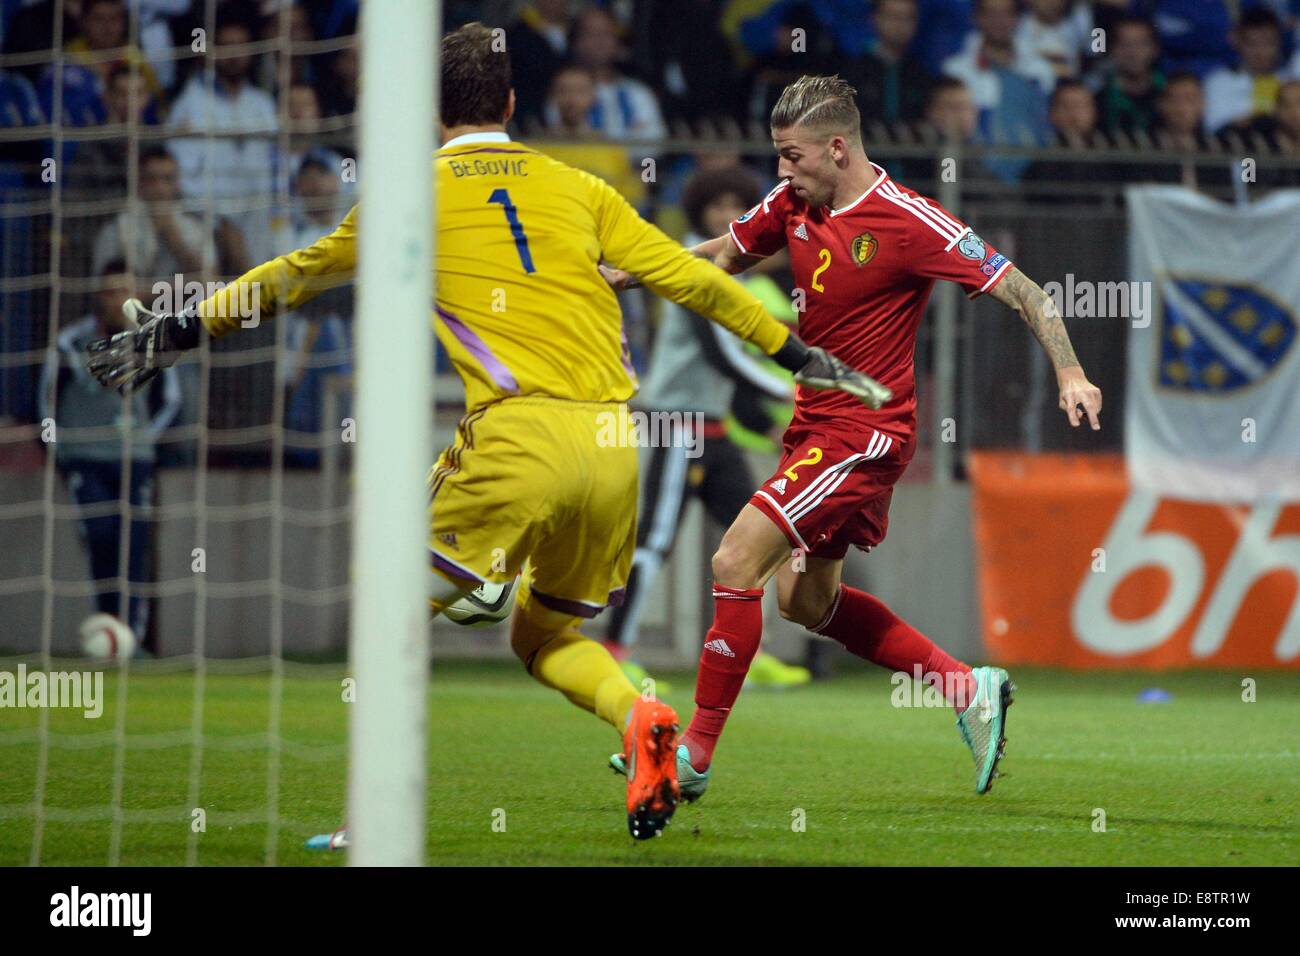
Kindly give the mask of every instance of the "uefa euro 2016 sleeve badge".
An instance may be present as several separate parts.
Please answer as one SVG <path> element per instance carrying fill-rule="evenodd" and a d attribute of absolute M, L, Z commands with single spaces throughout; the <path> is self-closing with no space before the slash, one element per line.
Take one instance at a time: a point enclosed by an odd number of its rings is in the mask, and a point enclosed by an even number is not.
<path fill-rule="evenodd" d="M 981 263 L 986 255 L 986 247 L 984 242 L 975 232 L 968 232 L 957 244 L 958 251 L 964 256 Z"/>

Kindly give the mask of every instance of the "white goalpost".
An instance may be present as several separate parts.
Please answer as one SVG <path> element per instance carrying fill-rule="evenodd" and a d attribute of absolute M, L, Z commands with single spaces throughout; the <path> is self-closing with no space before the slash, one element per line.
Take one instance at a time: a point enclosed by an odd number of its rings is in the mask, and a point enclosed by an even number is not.
<path fill-rule="evenodd" d="M 432 264 L 434 249 L 432 165 L 441 10 L 441 1 L 366 0 L 361 17 L 360 157 L 362 165 L 360 208 L 355 418 L 356 435 L 350 657 L 356 692 L 350 719 L 348 801 L 349 865 L 422 865 L 424 857 L 426 700 L 428 675 L 427 542 L 427 492 L 424 478 L 432 462 Z"/>

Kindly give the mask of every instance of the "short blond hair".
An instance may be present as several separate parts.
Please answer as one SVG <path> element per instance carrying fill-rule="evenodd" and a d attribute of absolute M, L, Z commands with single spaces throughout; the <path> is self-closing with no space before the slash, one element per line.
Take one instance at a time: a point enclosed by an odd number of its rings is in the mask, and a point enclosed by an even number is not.
<path fill-rule="evenodd" d="M 802 126 L 830 134 L 841 134 L 860 141 L 860 114 L 856 104 L 857 89 L 838 76 L 805 75 L 785 88 L 771 113 L 770 124 L 772 129 L 785 129 Z"/>

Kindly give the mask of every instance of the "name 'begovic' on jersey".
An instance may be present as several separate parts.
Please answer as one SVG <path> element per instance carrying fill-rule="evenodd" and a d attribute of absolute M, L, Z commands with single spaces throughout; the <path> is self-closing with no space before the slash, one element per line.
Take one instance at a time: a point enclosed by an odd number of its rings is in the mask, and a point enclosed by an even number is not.
<path fill-rule="evenodd" d="M 893 181 L 878 165 L 872 164 L 879 177 L 862 195 L 840 209 L 812 208 L 783 181 L 760 203 L 730 224 L 731 237 L 742 252 L 766 257 L 788 246 L 796 288 L 804 290 L 805 306 L 799 320 L 799 335 L 806 343 L 822 347 L 893 390 L 894 398 L 880 410 L 872 411 L 844 392 L 797 389 L 794 425 L 836 421 L 915 434 L 914 352 L 917 329 L 935 280 L 954 280 L 973 298 L 993 288 L 1013 264 L 938 204 Z"/>

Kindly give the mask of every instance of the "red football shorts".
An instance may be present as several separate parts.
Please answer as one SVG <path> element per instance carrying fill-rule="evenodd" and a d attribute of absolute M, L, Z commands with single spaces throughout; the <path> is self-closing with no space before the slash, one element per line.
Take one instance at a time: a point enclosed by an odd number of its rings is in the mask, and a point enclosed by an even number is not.
<path fill-rule="evenodd" d="M 764 512 L 785 534 L 793 547 L 800 549 L 807 555 L 831 559 L 843 559 L 850 545 L 866 550 L 880 543 L 886 535 L 893 486 L 902 475 L 915 449 L 915 438 L 868 428 L 833 430 L 823 426 L 792 427 L 785 432 L 783 457 L 775 472 L 753 495 L 749 502 Z"/>

